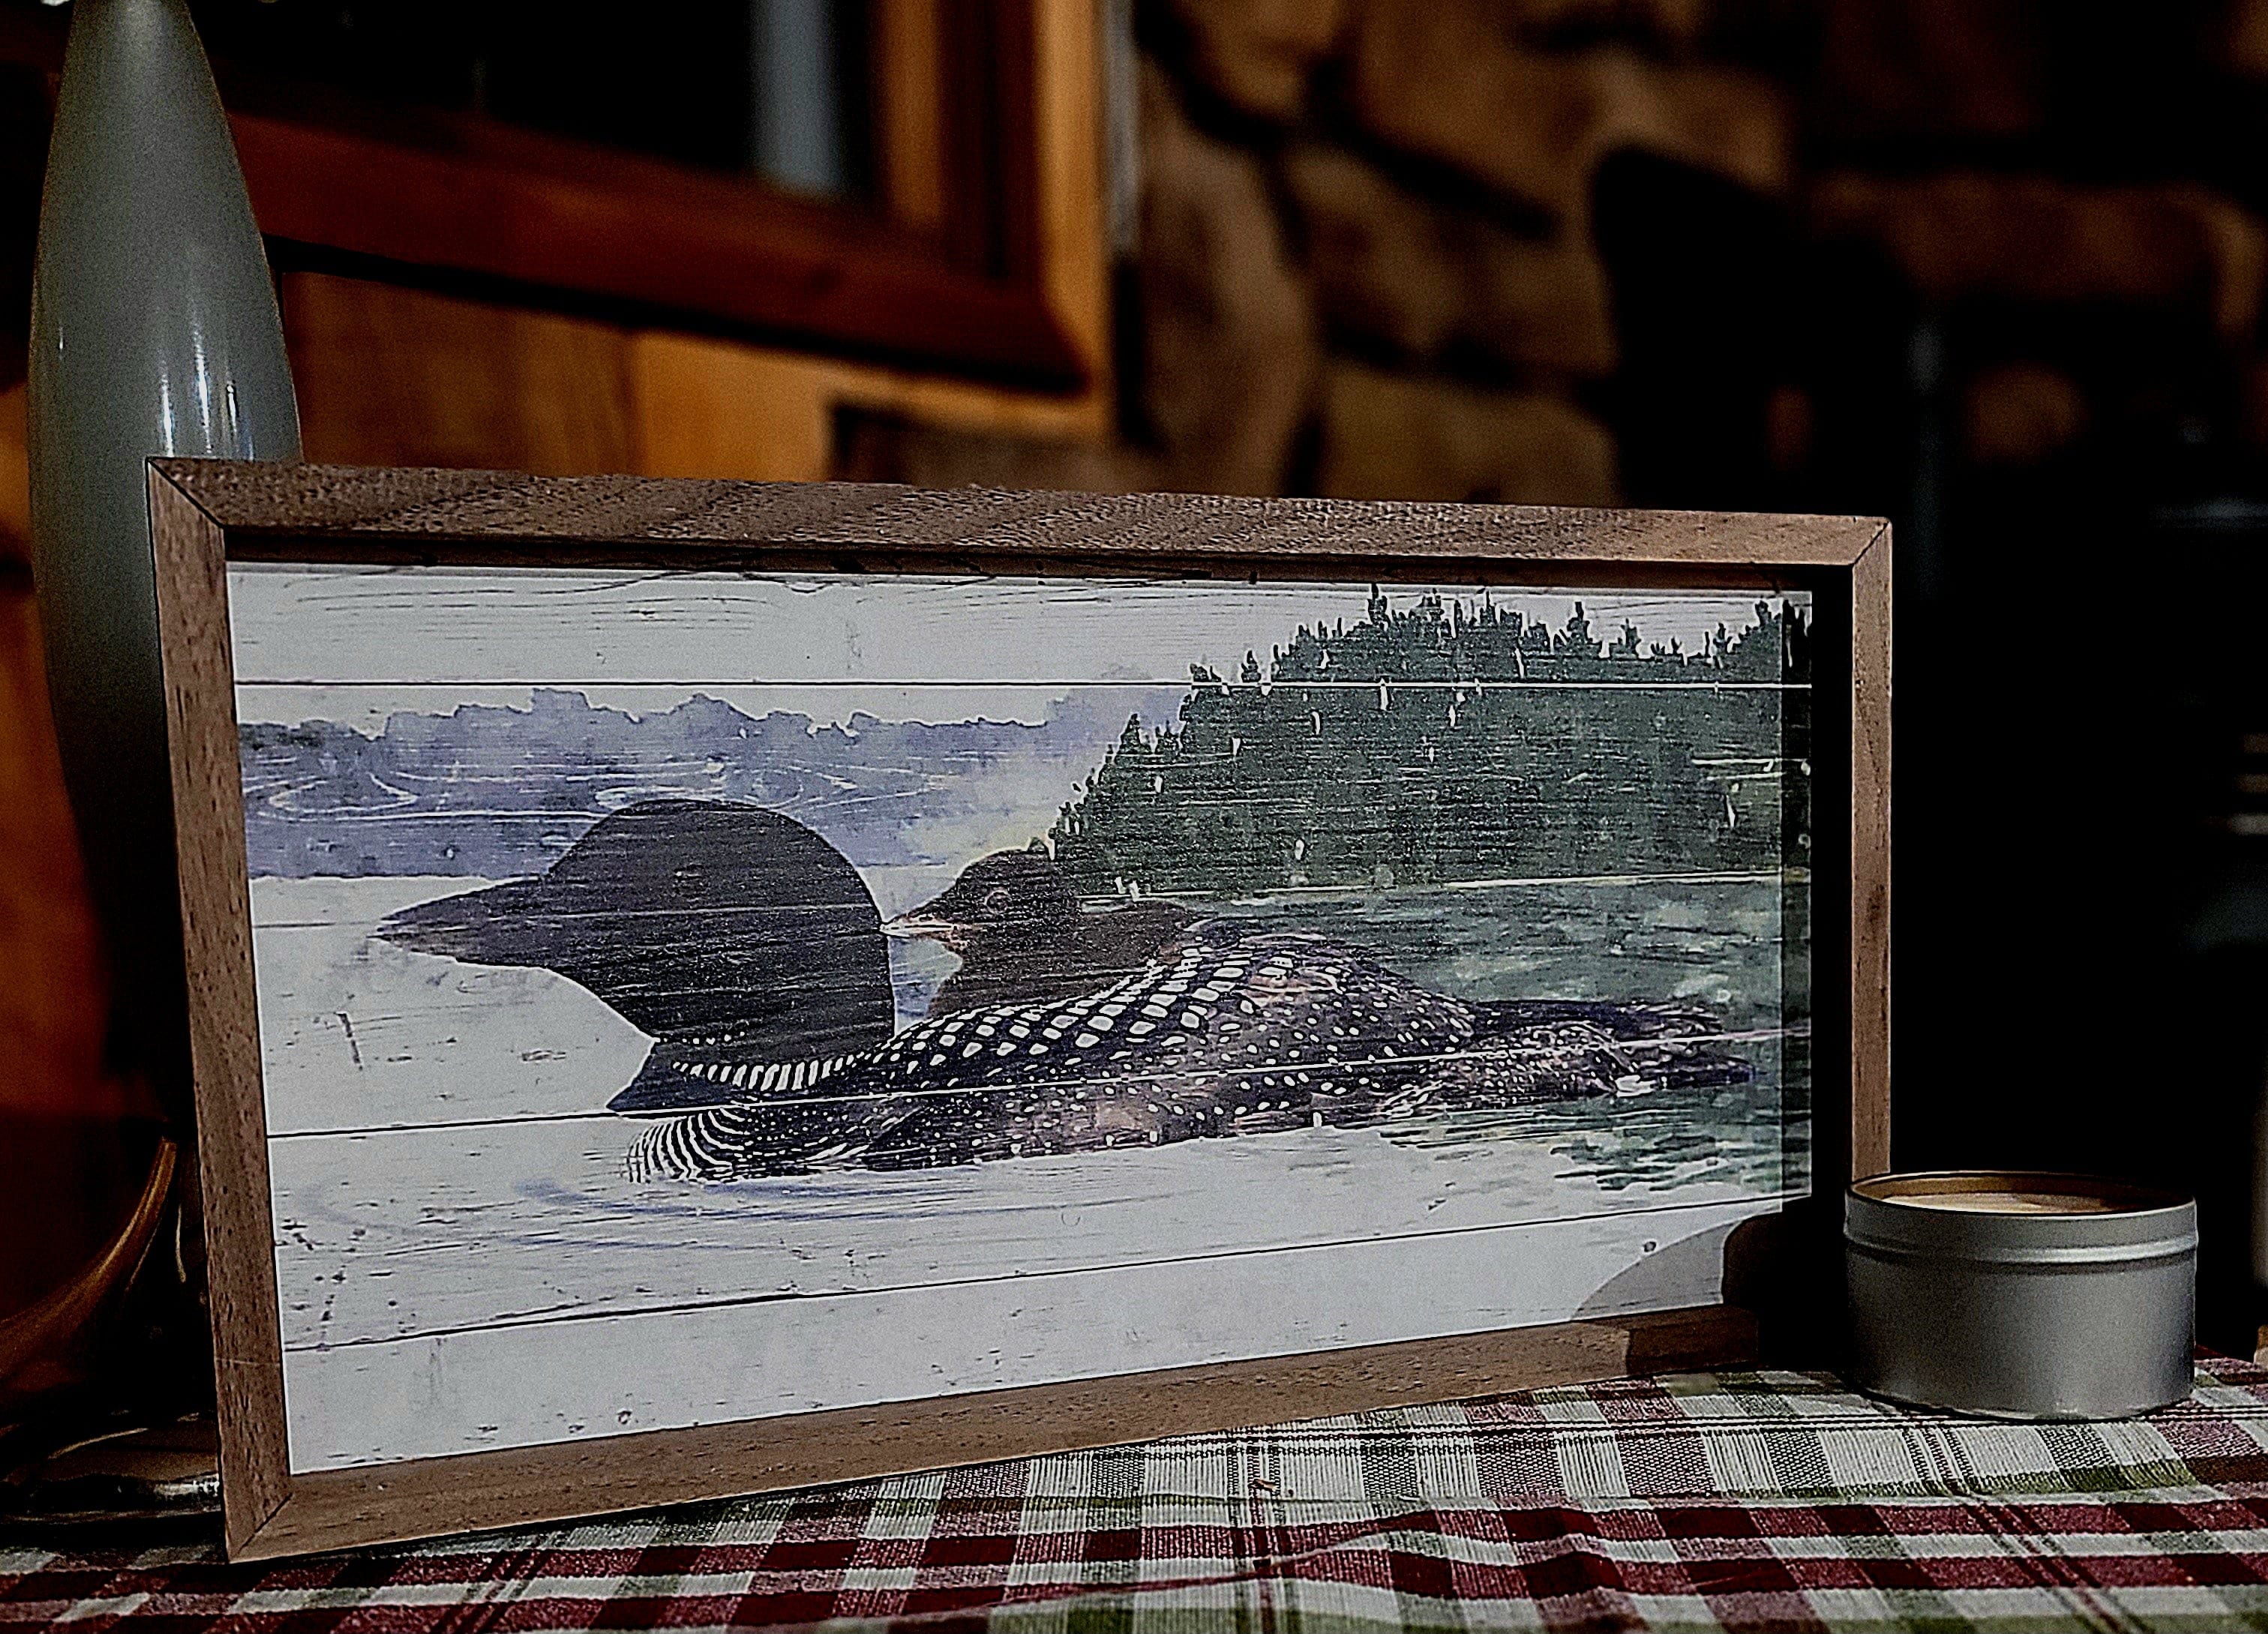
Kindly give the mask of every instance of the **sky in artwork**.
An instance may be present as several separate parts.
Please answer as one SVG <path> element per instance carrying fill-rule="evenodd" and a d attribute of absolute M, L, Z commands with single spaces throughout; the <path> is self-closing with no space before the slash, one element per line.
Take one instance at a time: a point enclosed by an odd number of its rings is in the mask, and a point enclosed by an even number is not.
<path fill-rule="evenodd" d="M 1366 615 L 1368 585 L 915 577 L 674 575 L 578 570 L 239 564 L 231 568 L 231 606 L 239 718 L 288 723 L 320 718 L 371 731 L 394 711 L 444 712 L 460 701 L 525 706 L 536 687 L 574 688 L 597 704 L 643 713 L 707 695 L 755 714 L 788 710 L 828 725 L 864 713 L 886 720 L 1047 720 L 1072 691 L 1121 693 L 1128 712 L 1169 716 L 1197 662 L 1233 675 L 1248 651 L 1266 659 L 1301 625 L 1356 624 Z M 1633 622 L 1645 640 L 1700 649 L 1720 622 L 1738 630 L 1764 592 L 1529 592 L 1499 586 L 1485 593 L 1498 607 L 1560 626 L 1580 600 L 1601 639 Z M 1434 587 L 1390 585 L 1388 602 L 1403 608 Z M 1476 607 L 1484 593 L 1470 585 L 1437 588 Z"/>

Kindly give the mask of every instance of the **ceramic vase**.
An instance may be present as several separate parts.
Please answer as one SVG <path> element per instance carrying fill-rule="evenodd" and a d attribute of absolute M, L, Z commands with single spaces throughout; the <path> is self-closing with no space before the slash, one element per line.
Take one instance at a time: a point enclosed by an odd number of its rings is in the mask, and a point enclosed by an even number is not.
<path fill-rule="evenodd" d="M 289 460 L 299 457 L 298 422 L 273 283 L 214 80 L 183 0 L 77 0 L 56 107 L 42 201 L 33 294 L 28 410 L 33 563 L 52 701 L 69 791 L 114 968 L 112 1064 L 145 1077 L 178 1127 L 188 1123 L 188 1050 L 165 712 L 148 521 L 146 459 L 160 454 Z"/>

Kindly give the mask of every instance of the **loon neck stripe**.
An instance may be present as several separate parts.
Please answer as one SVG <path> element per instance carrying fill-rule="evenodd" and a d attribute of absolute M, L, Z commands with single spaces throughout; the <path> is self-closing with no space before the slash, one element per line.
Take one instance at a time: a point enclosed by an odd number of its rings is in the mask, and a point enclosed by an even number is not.
<path fill-rule="evenodd" d="M 692 1061 L 673 1056 L 667 1063 L 675 1071 L 695 1079 L 723 1085 L 758 1093 L 800 1089 L 814 1086 L 833 1076 L 855 1057 L 851 1053 L 781 1063 Z"/>

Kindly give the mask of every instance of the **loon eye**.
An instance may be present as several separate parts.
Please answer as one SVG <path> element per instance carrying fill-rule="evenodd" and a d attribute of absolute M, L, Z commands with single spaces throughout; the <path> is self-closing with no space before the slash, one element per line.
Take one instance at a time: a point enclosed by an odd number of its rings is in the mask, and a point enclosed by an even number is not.
<path fill-rule="evenodd" d="M 990 913 L 998 913 L 1005 910 L 1010 902 L 1010 892 L 1004 887 L 997 887 L 987 893 L 983 900 L 983 909 Z"/>

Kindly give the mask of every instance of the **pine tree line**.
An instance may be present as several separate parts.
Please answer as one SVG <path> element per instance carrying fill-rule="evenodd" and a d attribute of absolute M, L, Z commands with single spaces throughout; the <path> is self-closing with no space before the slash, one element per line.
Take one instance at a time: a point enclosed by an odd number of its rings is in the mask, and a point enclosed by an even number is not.
<path fill-rule="evenodd" d="M 1086 893 L 1236 896 L 1291 888 L 1456 885 L 1493 878 L 1780 868 L 1784 835 L 1799 843 L 1808 826 L 1801 751 L 1809 695 L 1782 685 L 1809 679 L 1808 626 L 1800 608 L 1756 602 L 1752 622 L 1735 633 L 1720 625 L 1701 653 L 1647 643 L 1631 623 L 1600 640 L 1580 602 L 1560 628 L 1483 602 L 1476 611 L 1431 594 L 1396 612 L 1373 586 L 1366 619 L 1353 627 L 1304 627 L 1265 666 L 1251 652 L 1233 681 L 1196 665 L 1178 722 L 1148 732 L 1136 718 L 1055 825 L 1049 842 Z"/>

